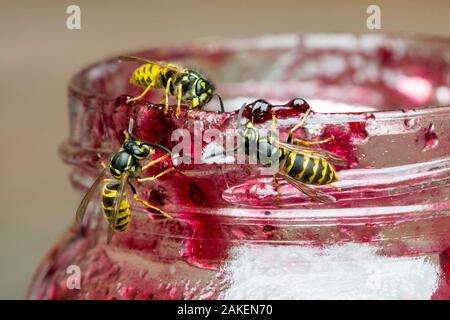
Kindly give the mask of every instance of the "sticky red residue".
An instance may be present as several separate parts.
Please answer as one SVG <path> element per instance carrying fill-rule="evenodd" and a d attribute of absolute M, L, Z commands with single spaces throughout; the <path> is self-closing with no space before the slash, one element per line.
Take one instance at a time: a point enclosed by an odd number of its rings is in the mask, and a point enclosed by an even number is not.
<path fill-rule="evenodd" d="M 423 151 L 427 151 L 437 146 L 439 142 L 438 139 L 436 132 L 434 130 L 434 126 L 435 125 L 431 124 L 425 129 L 425 145 Z"/>
<path fill-rule="evenodd" d="M 192 238 L 187 241 L 184 251 L 184 255 L 189 262 L 200 267 L 210 269 L 217 269 L 227 256 L 228 249 L 231 244 L 224 239 L 224 234 L 220 223 L 220 218 L 212 217 L 207 219 L 188 222 L 192 229 Z"/>
<path fill-rule="evenodd" d="M 367 131 L 366 130 L 366 122 L 351 122 L 350 124 L 349 122 L 350 129 L 352 133 L 352 140 L 356 141 L 359 140 L 363 141 L 363 140 L 367 139 L 368 135 Z"/>
<path fill-rule="evenodd" d="M 346 160 L 349 168 L 355 167 L 358 163 L 358 159 L 353 148 L 353 145 L 357 139 L 359 141 L 364 137 L 366 137 L 364 133 L 365 131 L 364 126 L 357 122 L 356 125 L 350 126 L 350 132 L 344 128 L 340 128 L 336 126 L 327 126 L 324 130 L 323 136 L 328 137 L 333 136 L 334 140 L 328 143 L 320 146 L 327 150 L 332 152 L 340 156 Z"/>
<path fill-rule="evenodd" d="M 380 64 L 381 66 L 385 66 L 389 64 L 393 59 L 394 55 L 394 51 L 392 47 L 393 46 L 387 45 L 383 46 L 381 46 L 377 49 L 376 53 Z"/>
<path fill-rule="evenodd" d="M 283 105 L 273 105 L 266 101 L 261 99 L 255 101 L 246 105 L 245 109 L 242 116 L 252 121 L 256 124 L 272 120 L 272 111 L 275 111 L 277 117 L 285 118 L 295 116 L 306 112 L 311 107 L 304 99 L 300 98 L 296 98 L 291 100 Z"/>
<path fill-rule="evenodd" d="M 440 254 L 440 263 L 443 273 L 445 279 L 448 285 L 450 285 L 450 247 Z"/>
<path fill-rule="evenodd" d="M 414 126 L 416 122 L 415 119 L 407 118 L 404 120 L 404 124 L 407 129 L 412 129 Z"/>

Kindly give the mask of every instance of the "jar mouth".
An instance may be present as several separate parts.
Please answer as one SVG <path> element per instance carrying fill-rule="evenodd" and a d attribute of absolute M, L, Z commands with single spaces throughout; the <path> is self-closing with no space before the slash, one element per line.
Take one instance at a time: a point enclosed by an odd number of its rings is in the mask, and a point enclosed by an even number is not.
<path fill-rule="evenodd" d="M 212 40 L 187 43 L 172 47 L 162 47 L 130 54 L 158 61 L 173 61 L 198 68 L 215 81 L 229 111 L 223 114 L 197 110 L 188 110 L 182 122 L 172 122 L 173 126 L 190 130 L 189 126 L 196 120 L 209 127 L 208 120 L 223 128 L 235 128 L 237 112 L 242 102 L 263 99 L 276 106 L 299 97 L 305 98 L 315 112 L 308 119 L 304 133 L 315 140 L 328 134 L 336 134 L 338 139 L 335 144 L 323 147 L 346 158 L 350 165 L 339 172 L 341 179 L 336 186 L 342 190 L 323 189 L 337 197 L 337 203 L 324 205 L 310 201 L 302 195 L 292 193 L 294 189 L 281 182 L 283 206 L 274 206 L 274 198 L 263 194 L 258 190 L 248 196 L 253 185 L 269 183 L 270 177 L 253 171 L 250 179 L 245 172 L 229 178 L 226 173 L 220 183 L 232 185 L 225 187 L 218 186 L 211 203 L 200 205 L 202 214 L 218 214 L 233 217 L 260 217 L 263 212 L 271 209 L 273 217 L 302 219 L 321 218 L 358 217 L 408 212 L 415 214 L 422 212 L 432 212 L 431 208 L 447 208 L 449 165 L 448 151 L 450 138 L 450 38 L 371 34 L 287 34 L 228 40 Z M 131 72 L 140 64 L 120 62 L 113 58 L 86 68 L 73 78 L 69 86 L 69 95 L 71 99 L 71 136 L 61 150 L 64 161 L 79 168 L 73 176 L 74 183 L 85 188 L 86 177 L 98 169 L 96 154 L 102 154 L 103 160 L 119 143 L 129 115 L 137 116 L 137 129 L 141 136 L 154 138 L 159 143 L 170 143 L 147 127 L 154 105 L 144 100 L 128 111 L 116 99 L 122 94 L 138 95 L 140 89 L 134 88 L 128 83 Z M 197 180 L 212 179 L 212 175 L 219 174 L 223 167 L 203 165 L 195 169 L 189 168 L 184 171 L 188 184 L 194 182 L 201 190 L 200 194 L 210 194 L 206 183 Z M 279 116 L 278 123 L 280 130 L 286 131 L 298 122 L 299 117 Z M 170 209 L 188 212 L 200 211 L 194 206 L 184 206 L 179 203 Z M 211 103 L 210 109 L 217 110 L 217 102 Z M 261 127 L 270 127 L 270 121 L 261 123 Z M 142 192 L 150 192 L 151 188 L 141 187 Z"/>
<path fill-rule="evenodd" d="M 444 76 L 439 85 L 427 78 L 428 74 L 423 74 L 423 70 L 413 70 L 403 78 L 382 79 L 391 82 L 399 82 L 397 89 L 403 96 L 383 106 L 381 110 L 376 106 L 351 103 L 347 106 L 339 99 L 327 99 L 328 104 L 339 105 L 338 109 L 326 108 L 317 112 L 332 117 L 336 114 L 350 116 L 345 120 L 341 115 L 331 120 L 352 122 L 360 117 L 362 113 L 374 113 L 381 119 L 403 118 L 406 110 L 410 112 L 410 116 L 447 111 L 450 107 L 450 93 L 448 77 L 445 72 L 449 68 L 450 38 L 441 36 L 411 35 L 399 33 L 371 34 L 359 33 L 308 33 L 306 34 L 287 34 L 271 35 L 249 38 L 227 39 L 209 39 L 193 41 L 171 46 L 164 46 L 133 52 L 128 55 L 143 57 L 156 61 L 180 61 L 182 66 L 186 61 L 189 66 L 196 64 L 209 75 L 215 63 L 209 65 L 203 61 L 224 59 L 232 52 L 258 52 L 282 50 L 310 50 L 314 52 L 345 54 L 359 54 L 366 55 L 377 63 L 404 63 L 401 59 L 409 58 L 408 50 L 418 50 L 417 56 L 419 67 L 431 63 L 444 68 L 441 72 Z M 109 74 L 116 74 L 121 63 L 116 56 L 87 67 L 71 79 L 69 86 L 71 92 L 87 97 L 94 97 L 106 104 L 131 89 L 127 78 L 120 79 L 120 85 L 125 86 L 125 90 L 116 91 L 105 83 L 96 83 L 96 81 L 104 82 Z M 287 92 L 282 91 L 272 99 L 266 99 L 272 102 L 285 102 L 293 98 L 304 97 L 310 100 L 321 95 L 301 94 L 305 90 L 294 85 L 304 85 L 289 78 L 264 84 L 272 88 L 277 85 L 282 88 L 288 84 L 293 85 Z M 226 93 L 232 92 L 236 96 L 237 86 L 242 88 L 242 83 L 235 80 L 235 83 L 224 83 L 219 82 L 219 86 L 225 86 Z M 251 96 L 249 101 L 261 98 L 265 94 Z M 315 71 L 309 71 L 308 76 L 313 77 Z M 343 111 L 341 107 L 352 108 Z M 439 90 L 432 96 L 431 91 Z M 231 108 L 240 108 L 237 104 Z M 132 64 L 133 68 L 140 64 Z M 267 83 L 267 79 L 260 82 Z M 409 91 L 404 87 L 411 87 Z M 199 112 L 211 111 L 207 109 Z M 395 105 L 398 100 L 401 104 Z"/>

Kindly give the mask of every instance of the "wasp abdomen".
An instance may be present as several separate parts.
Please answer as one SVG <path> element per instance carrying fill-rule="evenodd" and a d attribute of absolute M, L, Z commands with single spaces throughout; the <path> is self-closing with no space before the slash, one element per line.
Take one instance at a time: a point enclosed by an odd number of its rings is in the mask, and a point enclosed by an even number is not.
<path fill-rule="evenodd" d="M 135 85 L 145 88 L 149 86 L 156 88 L 160 88 L 165 86 L 165 83 L 162 83 L 162 78 L 163 72 L 165 68 L 159 65 L 155 64 L 144 64 L 136 69 L 133 73 L 130 82 Z"/>
<path fill-rule="evenodd" d="M 335 172 L 333 167 L 326 161 L 322 159 L 314 157 L 310 157 L 307 155 L 295 153 L 291 152 L 288 156 L 285 163 L 284 170 L 288 175 L 292 177 L 298 181 L 308 184 L 317 185 L 324 185 L 332 183 L 338 180 Z"/>
<path fill-rule="evenodd" d="M 106 183 L 103 189 L 102 198 L 102 208 L 105 215 L 108 221 L 111 221 L 114 210 L 114 205 L 116 200 L 119 196 L 118 190 L 119 186 L 119 182 Z M 127 230 L 129 226 L 131 218 L 131 205 L 125 192 L 122 198 L 119 214 L 118 214 L 116 223 L 115 230 L 121 232 Z"/>

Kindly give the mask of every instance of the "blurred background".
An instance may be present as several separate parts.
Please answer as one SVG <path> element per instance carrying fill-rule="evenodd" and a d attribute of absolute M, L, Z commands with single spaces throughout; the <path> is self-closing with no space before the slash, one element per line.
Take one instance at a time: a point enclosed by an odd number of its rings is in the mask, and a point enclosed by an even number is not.
<path fill-rule="evenodd" d="M 0 199 L 2 220 L 0 224 L 0 299 L 19 299 L 25 296 L 27 286 L 36 267 L 58 237 L 72 222 L 76 208 L 81 197 L 72 190 L 68 180 L 69 170 L 58 158 L 57 149 L 68 134 L 66 86 L 71 76 L 83 67 L 100 59 L 133 50 L 209 37 L 230 37 L 271 33 L 302 32 L 397 32 L 446 35 L 450 37 L 450 1 L 369 1 L 361 0 L 331 1 L 317 0 L 309 2 L 295 0 L 266 2 L 253 0 L 241 1 L 230 0 L 224 1 L 140 1 L 128 0 L 121 3 L 109 1 L 3 1 L 0 5 L 0 147 L 2 151 L 0 171 L 1 179 Z M 381 6 L 381 30 L 371 31 L 366 28 L 367 8 L 371 3 Z M 81 30 L 66 29 L 67 7 L 76 3 L 81 9 Z"/>

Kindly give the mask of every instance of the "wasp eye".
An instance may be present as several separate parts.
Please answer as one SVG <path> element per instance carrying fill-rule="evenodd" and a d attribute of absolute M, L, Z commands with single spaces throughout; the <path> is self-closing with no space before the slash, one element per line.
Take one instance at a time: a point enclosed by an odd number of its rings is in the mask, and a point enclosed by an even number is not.
<path fill-rule="evenodd" d="M 140 160 L 145 158 L 149 156 L 150 154 L 150 149 L 148 146 L 141 144 L 139 145 L 134 147 L 132 151 L 133 156 L 138 159 Z"/>

